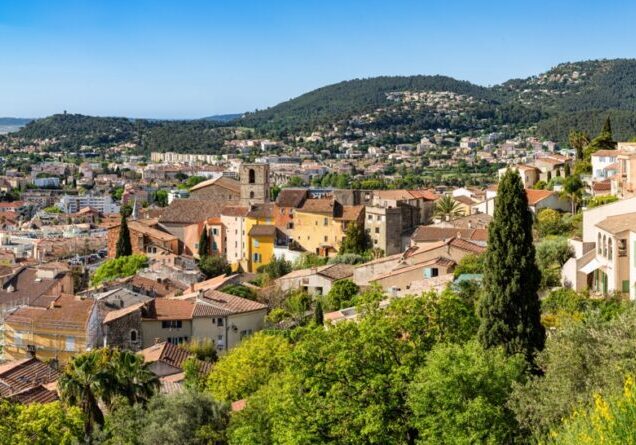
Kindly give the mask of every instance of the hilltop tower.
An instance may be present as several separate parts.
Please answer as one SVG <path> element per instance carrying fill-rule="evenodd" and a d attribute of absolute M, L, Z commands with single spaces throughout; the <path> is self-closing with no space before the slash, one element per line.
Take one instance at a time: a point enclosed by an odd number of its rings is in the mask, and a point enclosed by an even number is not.
<path fill-rule="evenodd" d="M 252 204 L 262 204 L 270 201 L 269 170 L 269 164 L 241 164 L 239 173 L 240 179 L 240 199 L 241 205 L 248 207 Z"/>

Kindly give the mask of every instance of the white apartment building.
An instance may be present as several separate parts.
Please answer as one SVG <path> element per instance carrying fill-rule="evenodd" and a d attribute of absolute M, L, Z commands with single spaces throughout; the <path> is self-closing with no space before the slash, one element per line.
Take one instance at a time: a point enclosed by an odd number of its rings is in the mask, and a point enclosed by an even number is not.
<path fill-rule="evenodd" d="M 63 195 L 58 204 L 59 208 L 65 213 L 76 213 L 83 208 L 90 207 L 104 214 L 113 213 L 119 213 L 121 207 L 116 203 L 115 203 L 110 195 Z"/>

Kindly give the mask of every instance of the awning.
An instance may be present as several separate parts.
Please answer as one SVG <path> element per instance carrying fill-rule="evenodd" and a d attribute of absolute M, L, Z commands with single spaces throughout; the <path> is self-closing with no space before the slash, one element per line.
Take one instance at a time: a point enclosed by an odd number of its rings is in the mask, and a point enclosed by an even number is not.
<path fill-rule="evenodd" d="M 578 271 L 587 275 L 591 273 L 597 269 L 601 267 L 601 263 L 595 258 L 594 257 L 591 261 L 581 268 Z"/>

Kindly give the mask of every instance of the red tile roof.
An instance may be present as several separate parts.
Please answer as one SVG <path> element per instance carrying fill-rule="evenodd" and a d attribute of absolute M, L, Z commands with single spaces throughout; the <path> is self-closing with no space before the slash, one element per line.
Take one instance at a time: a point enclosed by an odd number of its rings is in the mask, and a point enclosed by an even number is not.
<path fill-rule="evenodd" d="M 526 193 L 528 200 L 528 204 L 532 206 L 545 199 L 553 195 L 555 192 L 548 190 L 544 190 L 526 189 Z"/>

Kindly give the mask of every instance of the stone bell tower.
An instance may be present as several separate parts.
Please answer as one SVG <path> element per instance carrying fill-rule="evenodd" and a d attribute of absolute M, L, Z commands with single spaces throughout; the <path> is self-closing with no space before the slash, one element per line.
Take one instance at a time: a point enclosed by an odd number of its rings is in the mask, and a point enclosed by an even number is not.
<path fill-rule="evenodd" d="M 239 173 L 240 179 L 240 201 L 242 206 L 248 207 L 252 204 L 262 204 L 270 201 L 269 170 L 269 164 L 241 164 Z"/>

